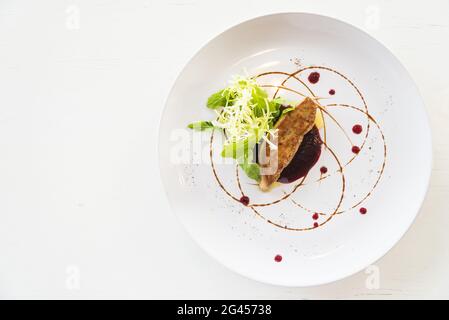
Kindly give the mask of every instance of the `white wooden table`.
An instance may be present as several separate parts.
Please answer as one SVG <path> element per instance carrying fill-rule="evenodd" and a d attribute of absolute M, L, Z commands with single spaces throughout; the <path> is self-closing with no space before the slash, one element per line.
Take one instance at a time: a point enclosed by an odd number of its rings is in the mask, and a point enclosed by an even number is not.
<path fill-rule="evenodd" d="M 449 298 L 449 172 L 449 89 L 447 77 L 449 69 L 449 0 L 429 0 L 425 3 L 401 0 L 368 1 L 230 0 L 83 0 L 25 1 L 1 0 L 0 5 L 0 298 L 262 298 L 266 299 L 361 298 Z M 158 125 L 165 99 L 176 76 L 189 59 L 205 42 L 232 25 L 263 14 L 286 11 L 300 11 L 318 13 L 338 18 L 367 31 L 393 51 L 411 73 L 423 95 L 433 128 L 434 166 L 430 189 L 419 216 L 409 232 L 376 266 L 349 278 L 329 285 L 310 288 L 282 288 L 257 283 L 230 272 L 210 258 L 193 243 L 169 209 L 160 181 L 157 162 Z M 380 282 L 371 281 L 378 270 Z"/>

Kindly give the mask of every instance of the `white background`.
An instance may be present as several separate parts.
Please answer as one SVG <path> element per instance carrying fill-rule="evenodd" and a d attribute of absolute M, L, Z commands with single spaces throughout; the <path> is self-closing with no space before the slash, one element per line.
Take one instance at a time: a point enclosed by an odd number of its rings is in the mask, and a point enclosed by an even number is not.
<path fill-rule="evenodd" d="M 267 299 L 332 298 L 449 298 L 449 168 L 449 89 L 447 76 L 449 69 L 449 0 L 412 1 L 258 0 L 152 0 L 18 1 L 0 0 L 0 298 L 263 298 Z M 299 11 L 323 14 L 348 22 L 368 32 L 388 47 L 404 64 L 418 85 L 425 101 L 433 129 L 434 166 L 430 189 L 418 218 L 406 236 L 379 262 L 380 288 L 374 289 L 368 284 L 370 275 L 362 272 L 344 280 L 324 286 L 309 288 L 283 288 L 253 282 L 229 271 L 207 256 L 188 236 L 169 209 L 160 180 L 157 150 L 158 126 L 166 97 L 178 73 L 199 48 L 216 35 L 231 26 L 260 15 L 286 11 Z"/>

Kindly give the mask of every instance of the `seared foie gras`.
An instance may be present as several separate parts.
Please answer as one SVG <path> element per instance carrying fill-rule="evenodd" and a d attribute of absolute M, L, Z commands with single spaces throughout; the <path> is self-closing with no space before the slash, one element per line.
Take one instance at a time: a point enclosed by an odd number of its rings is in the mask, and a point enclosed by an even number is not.
<path fill-rule="evenodd" d="M 259 184 L 260 190 L 267 191 L 272 184 L 277 181 L 282 171 L 290 162 L 297 151 L 302 141 L 305 134 L 311 130 L 314 125 L 316 114 L 317 105 L 311 98 L 307 98 L 302 102 L 293 110 L 289 112 L 279 120 L 275 127 L 277 130 L 276 137 L 269 137 L 269 140 L 274 144 L 270 144 L 265 141 L 262 145 L 259 152 L 259 162 L 261 166 L 261 179 Z"/>

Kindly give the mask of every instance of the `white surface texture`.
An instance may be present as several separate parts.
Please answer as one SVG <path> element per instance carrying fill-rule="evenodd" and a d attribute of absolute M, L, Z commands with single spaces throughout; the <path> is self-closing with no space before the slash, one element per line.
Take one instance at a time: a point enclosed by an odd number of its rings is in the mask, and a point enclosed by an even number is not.
<path fill-rule="evenodd" d="M 0 298 L 236 298 L 274 299 L 355 298 L 449 298 L 449 234 L 446 229 L 449 222 L 449 147 L 447 142 L 449 117 L 449 89 L 446 78 L 449 66 L 449 2 L 445 0 L 430 0 L 425 4 L 402 0 L 382 1 L 309 1 L 287 0 L 269 1 L 153 0 L 17 1 L 1 0 L 0 5 Z M 427 108 L 433 131 L 434 167 L 429 191 L 418 218 L 403 239 L 374 266 L 349 278 L 328 285 L 308 288 L 285 288 L 261 284 L 232 273 L 207 256 L 189 237 L 169 208 L 160 179 L 157 149 L 159 122 L 167 95 L 178 73 L 199 48 L 220 32 L 245 20 L 264 14 L 290 11 L 312 12 L 334 17 L 365 30 L 389 48 L 406 67 L 419 87 Z"/>

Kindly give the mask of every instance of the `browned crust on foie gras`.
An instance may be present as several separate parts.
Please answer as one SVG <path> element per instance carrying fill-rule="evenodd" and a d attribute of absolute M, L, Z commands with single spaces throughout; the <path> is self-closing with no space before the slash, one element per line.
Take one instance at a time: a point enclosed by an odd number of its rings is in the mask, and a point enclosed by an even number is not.
<path fill-rule="evenodd" d="M 262 159 L 261 163 L 262 175 L 259 186 L 262 191 L 267 191 L 272 184 L 277 181 L 282 171 L 290 162 L 296 153 L 302 141 L 305 134 L 311 130 L 314 125 L 315 121 L 317 105 L 311 98 L 307 97 L 293 110 L 289 112 L 279 120 L 275 127 L 277 129 L 277 157 L 273 156 L 270 160 L 270 145 L 264 141 L 263 145 L 259 154 L 259 159 Z M 271 165 L 275 165 L 271 169 L 274 173 L 269 172 L 269 174 L 263 175 L 263 171 L 267 169 L 270 170 Z M 275 161 L 277 161 L 277 169 L 276 166 Z"/>

